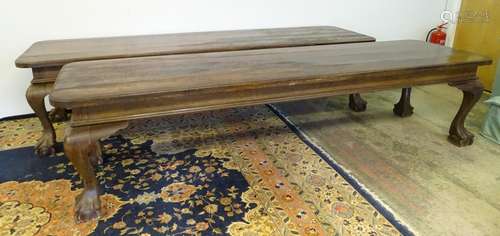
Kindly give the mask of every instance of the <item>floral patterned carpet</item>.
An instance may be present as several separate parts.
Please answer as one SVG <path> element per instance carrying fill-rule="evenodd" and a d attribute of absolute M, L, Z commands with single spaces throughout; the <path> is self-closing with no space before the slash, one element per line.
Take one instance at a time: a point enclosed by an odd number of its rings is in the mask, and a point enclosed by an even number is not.
<path fill-rule="evenodd" d="M 296 135 L 264 105 L 242 109 L 235 109 L 190 115 L 177 116 L 132 122 L 126 130 L 102 142 L 104 163 L 98 169 L 98 178 L 103 190 L 103 215 L 100 219 L 81 224 L 75 224 L 73 216 L 74 197 L 81 191 L 82 184 L 74 169 L 60 151 L 56 156 L 41 159 L 34 156 L 32 148 L 40 132 L 40 126 L 35 118 L 0 121 L 0 235 L 235 235 L 399 235 L 398 230 L 337 172 Z M 65 124 L 56 124 L 57 133 L 61 139 Z"/>

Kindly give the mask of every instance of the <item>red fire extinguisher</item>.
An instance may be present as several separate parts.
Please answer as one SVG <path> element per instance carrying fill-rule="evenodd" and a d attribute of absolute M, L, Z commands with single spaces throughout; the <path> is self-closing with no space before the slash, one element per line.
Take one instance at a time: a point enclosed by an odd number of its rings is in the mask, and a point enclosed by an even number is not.
<path fill-rule="evenodd" d="M 441 45 L 445 45 L 447 33 L 443 30 L 447 28 L 445 27 L 444 26 L 448 23 L 444 23 L 435 28 L 434 28 L 428 32 L 426 39 L 427 42 L 431 42 L 432 43 Z"/>

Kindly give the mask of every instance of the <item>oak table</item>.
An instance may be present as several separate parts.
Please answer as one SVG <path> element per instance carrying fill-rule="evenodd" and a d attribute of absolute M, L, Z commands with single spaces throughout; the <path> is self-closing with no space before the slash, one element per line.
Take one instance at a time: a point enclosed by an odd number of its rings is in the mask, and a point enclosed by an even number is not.
<path fill-rule="evenodd" d="M 312 26 L 305 27 L 245 30 L 189 33 L 137 36 L 43 41 L 34 44 L 16 60 L 16 66 L 22 68 L 32 68 L 33 78 L 26 94 L 28 102 L 41 122 L 43 129 L 43 134 L 35 148 L 35 152 L 41 156 L 54 154 L 55 133 L 50 120 L 66 118 L 65 110 L 56 108 L 49 117 L 43 99 L 52 91 L 53 85 L 59 72 L 64 65 L 72 62 L 124 58 L 214 52 L 289 47 L 366 42 L 375 41 L 374 38 L 355 32 L 331 26 Z M 349 107 L 356 111 L 363 111 L 366 107 L 366 102 L 362 100 L 359 94 L 352 94 L 349 98 Z"/>
<path fill-rule="evenodd" d="M 475 75 L 479 65 L 491 64 L 491 60 L 479 55 L 418 41 L 391 41 L 384 42 L 285 48 L 136 58 L 72 63 L 64 66 L 57 79 L 54 90 L 50 95 L 50 101 L 53 106 L 74 110 L 65 136 L 64 147 L 66 154 L 76 168 L 84 182 L 84 189 L 76 202 L 76 216 L 79 221 L 84 221 L 98 216 L 100 207 L 98 186 L 93 166 L 100 156 L 99 139 L 107 137 L 127 126 L 130 120 L 219 109 L 298 100 L 430 84 L 447 83 L 463 91 L 464 95 L 461 106 L 452 123 L 449 132 L 449 141 L 458 146 L 472 145 L 474 136 L 463 127 L 465 118 L 482 94 L 483 86 Z"/>

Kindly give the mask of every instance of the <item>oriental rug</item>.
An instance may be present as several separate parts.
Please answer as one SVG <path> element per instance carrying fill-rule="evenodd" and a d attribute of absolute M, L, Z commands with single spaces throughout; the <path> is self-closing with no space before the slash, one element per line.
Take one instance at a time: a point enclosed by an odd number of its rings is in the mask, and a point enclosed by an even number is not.
<path fill-rule="evenodd" d="M 81 191 L 82 183 L 74 169 L 65 156 L 59 143 L 59 152 L 53 157 L 39 158 L 34 155 L 33 147 L 42 129 L 35 117 L 0 122 L 0 235 L 223 235 L 400 235 L 399 231 L 325 160 L 300 138 L 266 106 L 253 107 L 135 121 L 116 135 L 102 141 L 104 163 L 98 167 L 98 179 L 102 188 L 103 215 L 100 219 L 76 225 L 73 216 L 74 197 Z M 65 123 L 55 125 L 59 137 L 62 137 Z"/>

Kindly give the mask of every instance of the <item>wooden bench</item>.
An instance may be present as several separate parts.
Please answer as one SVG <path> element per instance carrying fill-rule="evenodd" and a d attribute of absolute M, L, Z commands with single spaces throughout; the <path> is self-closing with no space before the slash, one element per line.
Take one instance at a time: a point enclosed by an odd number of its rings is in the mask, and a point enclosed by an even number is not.
<path fill-rule="evenodd" d="M 333 45 L 197 54 L 152 57 L 73 63 L 65 66 L 59 74 L 54 90 L 50 95 L 50 101 L 53 106 L 74 110 L 64 143 L 66 154 L 76 168 L 84 182 L 84 190 L 76 203 L 76 214 L 78 219 L 83 221 L 97 216 L 100 206 L 97 182 L 93 167 L 100 154 L 99 139 L 110 136 L 118 130 L 127 127 L 128 121 L 137 119 L 263 104 L 289 101 L 430 84 L 447 83 L 460 89 L 464 94 L 463 102 L 449 129 L 449 140 L 458 147 L 472 144 L 474 136 L 463 127 L 466 116 L 482 94 L 483 87 L 476 76 L 478 66 L 492 63 L 490 59 L 478 55 L 417 41 L 392 41 L 387 42 Z"/>
<path fill-rule="evenodd" d="M 39 119 L 43 127 L 43 134 L 35 148 L 35 152 L 41 156 L 54 154 L 54 146 L 56 141 L 53 127 L 50 120 L 60 120 L 66 117 L 65 111 L 56 107 L 49 119 L 44 102 L 46 95 L 52 91 L 53 84 L 62 66 L 72 62 L 124 58 L 183 54 L 273 48 L 365 42 L 376 41 L 372 37 L 332 26 L 314 26 L 312 27 L 280 28 L 272 29 L 246 30 L 210 32 L 171 34 L 83 39 L 43 41 L 34 44 L 16 60 L 16 66 L 22 68 L 31 68 L 33 72 L 33 78 L 26 94 L 27 100 Z M 366 108 L 366 104 L 357 93 L 350 96 L 349 108 L 360 112 Z"/>

